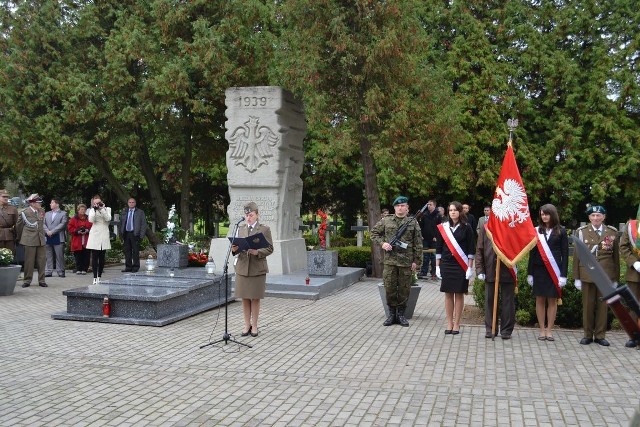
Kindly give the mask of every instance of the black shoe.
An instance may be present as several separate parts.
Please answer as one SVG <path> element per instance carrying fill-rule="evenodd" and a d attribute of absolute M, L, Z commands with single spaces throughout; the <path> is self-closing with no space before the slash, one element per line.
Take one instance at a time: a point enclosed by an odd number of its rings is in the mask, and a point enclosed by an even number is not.
<path fill-rule="evenodd" d="M 396 323 L 396 317 L 395 310 L 390 309 L 390 313 L 386 320 L 383 322 L 383 326 L 390 326 Z"/>
<path fill-rule="evenodd" d="M 57 276 L 60 278 L 64 278 L 67 276 L 63 273 L 60 275 Z"/>
<path fill-rule="evenodd" d="M 258 330 L 256 327 L 255 330 L 256 331 L 254 334 L 253 329 L 254 331 L 253 325 L 250 330 L 250 335 L 253 337 L 257 337 L 258 335 Z"/>
<path fill-rule="evenodd" d="M 22 286 L 22 288 L 26 288 L 30 286 L 30 283 L 23 283 Z"/>
<path fill-rule="evenodd" d="M 511 335 L 501 335 L 501 337 L 503 340 L 507 340 L 511 339 Z"/>
<path fill-rule="evenodd" d="M 132 270 L 130 269 L 125 269 L 121 270 L 121 272 L 132 272 Z"/>
<path fill-rule="evenodd" d="M 452 334 L 452 330 L 445 330 L 444 333 L 446 335 Z"/>
<path fill-rule="evenodd" d="M 603 338 L 604 339 L 595 339 L 594 342 L 602 346 L 610 346 L 610 344 L 607 340 Z"/>
<path fill-rule="evenodd" d="M 454 335 L 460 334 L 460 331 L 458 330 L 453 330 L 452 329 L 451 334 Z"/>
<path fill-rule="evenodd" d="M 633 348 L 637 346 L 637 344 L 635 340 L 630 340 L 625 343 L 625 347 L 629 348 Z"/>
<path fill-rule="evenodd" d="M 241 336 L 245 337 L 249 335 L 251 331 L 251 326 L 246 332 L 242 332 L 241 335 Z"/>
<path fill-rule="evenodd" d="M 489 338 L 487 339 L 493 338 L 493 334 L 490 332 L 486 332 L 485 334 L 485 338 Z"/>
<path fill-rule="evenodd" d="M 39 283 L 39 286 L 42 287 L 47 287 L 49 286 L 45 283 Z"/>
<path fill-rule="evenodd" d="M 405 318 L 404 313 L 404 309 L 399 309 L 397 313 L 397 323 L 404 327 L 408 327 L 409 325 L 409 323 L 407 319 Z"/>
<path fill-rule="evenodd" d="M 52 277 L 52 273 L 47 273 L 46 272 L 45 277 Z"/>
<path fill-rule="evenodd" d="M 587 337 L 583 338 L 582 338 L 580 342 L 581 345 L 588 345 L 592 343 L 594 341 L 590 338 L 585 338 Z"/>
<path fill-rule="evenodd" d="M 140 269 L 132 269 L 131 272 L 137 273 L 139 270 Z"/>

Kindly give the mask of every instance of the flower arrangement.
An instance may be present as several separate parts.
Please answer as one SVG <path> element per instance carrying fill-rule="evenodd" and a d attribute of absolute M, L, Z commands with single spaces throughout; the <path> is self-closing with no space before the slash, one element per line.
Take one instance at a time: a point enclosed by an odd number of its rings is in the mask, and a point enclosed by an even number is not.
<path fill-rule="evenodd" d="M 14 258 L 13 252 L 10 249 L 6 248 L 0 248 L 0 266 L 7 266 L 11 264 L 13 262 Z"/>
<path fill-rule="evenodd" d="M 327 218 L 327 214 L 325 213 L 320 209 L 318 209 L 317 213 L 320 217 L 321 219 L 321 223 L 318 230 L 319 237 L 320 243 L 320 249 L 325 251 L 326 247 L 326 240 Z"/>
<path fill-rule="evenodd" d="M 170 209 L 168 215 L 167 225 L 165 229 L 161 230 L 164 232 L 165 238 L 165 243 L 169 243 L 170 241 L 174 239 L 174 231 L 176 227 L 176 223 L 172 220 L 174 218 L 175 214 L 175 204 L 173 204 Z"/>
<path fill-rule="evenodd" d="M 200 267 L 205 266 L 208 261 L 208 257 L 207 253 L 203 250 L 199 251 L 201 252 L 189 252 L 188 259 L 188 264 L 189 266 L 193 266 Z"/>

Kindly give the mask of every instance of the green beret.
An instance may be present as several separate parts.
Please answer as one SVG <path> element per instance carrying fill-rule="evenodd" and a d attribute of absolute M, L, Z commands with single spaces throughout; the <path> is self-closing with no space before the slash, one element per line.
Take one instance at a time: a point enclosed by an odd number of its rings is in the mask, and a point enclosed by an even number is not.
<path fill-rule="evenodd" d="M 393 202 L 393 206 L 400 204 L 407 203 L 408 203 L 408 198 L 404 196 L 398 196 Z"/>
<path fill-rule="evenodd" d="M 599 205 L 592 205 L 594 206 L 589 206 L 586 212 L 587 215 L 589 215 L 593 213 L 600 213 L 606 215 L 606 210 L 603 206 Z"/>

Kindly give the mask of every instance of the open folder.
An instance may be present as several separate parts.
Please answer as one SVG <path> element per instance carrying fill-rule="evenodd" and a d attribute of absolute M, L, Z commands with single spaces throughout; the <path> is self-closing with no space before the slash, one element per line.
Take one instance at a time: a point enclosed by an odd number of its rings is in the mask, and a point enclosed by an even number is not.
<path fill-rule="evenodd" d="M 270 246 L 270 244 L 265 237 L 263 233 L 257 233 L 246 238 L 240 237 L 228 237 L 229 240 L 239 247 L 239 251 L 246 251 L 250 249 L 258 249 L 265 248 Z"/>

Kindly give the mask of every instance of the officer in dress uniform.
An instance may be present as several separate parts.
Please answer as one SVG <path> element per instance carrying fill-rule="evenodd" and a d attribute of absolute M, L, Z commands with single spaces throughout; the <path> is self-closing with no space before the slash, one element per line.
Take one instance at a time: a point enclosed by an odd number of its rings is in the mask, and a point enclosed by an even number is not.
<path fill-rule="evenodd" d="M 3 189 L 0 192 L 0 248 L 7 248 L 11 250 L 15 256 L 16 251 L 15 240 L 16 240 L 15 233 L 15 226 L 17 222 L 18 212 L 16 208 L 9 203 L 9 193 Z"/>
<path fill-rule="evenodd" d="M 622 231 L 622 235 L 620 239 L 620 256 L 627 267 L 625 277 L 627 285 L 637 299 L 640 301 L 640 214 L 637 219 L 628 221 Z M 630 339 L 624 346 L 632 348 L 640 344 L 635 341 Z M 632 318 L 637 322 L 637 316 L 631 311 Z M 640 415 L 638 418 L 640 424 Z M 640 213 L 640 207 L 638 212 Z"/>
<path fill-rule="evenodd" d="M 374 226 L 371 232 L 371 238 L 374 243 L 382 247 L 384 251 L 384 259 L 383 278 L 389 314 L 383 325 L 389 326 L 395 323 L 408 327 L 409 323 L 405 317 L 405 311 L 410 292 L 413 274 L 421 265 L 423 261 L 422 246 L 422 236 L 419 224 L 414 218 L 407 218 L 409 211 L 408 198 L 404 196 L 398 196 L 393 203 L 395 214 L 384 217 Z M 398 230 L 409 220 L 409 225 L 400 240 L 406 244 L 406 248 L 390 245 Z"/>
<path fill-rule="evenodd" d="M 19 243 L 24 246 L 25 251 L 23 288 L 29 287 L 33 277 L 34 265 L 37 265 L 38 273 L 38 284 L 42 287 L 47 287 L 45 280 L 45 272 L 46 262 L 44 220 L 45 213 L 41 206 L 42 202 L 42 198 L 36 192 L 27 199 L 29 206 L 20 212 L 16 226 L 18 235 Z"/>
<path fill-rule="evenodd" d="M 591 251 L 612 282 L 618 282 L 620 273 L 619 237 L 616 228 L 603 224 L 606 217 L 606 209 L 598 204 L 588 208 L 587 213 L 590 223 L 577 229 L 575 234 Z M 606 302 L 601 300 L 602 296 L 589 275 L 588 268 L 580 263 L 577 253 L 574 253 L 573 268 L 573 274 L 576 288 L 582 291 L 584 337 L 580 340 L 580 344 L 587 345 L 593 342 L 603 346 L 609 346 L 609 342 L 605 338 L 607 323 L 607 312 L 608 308 Z"/>

